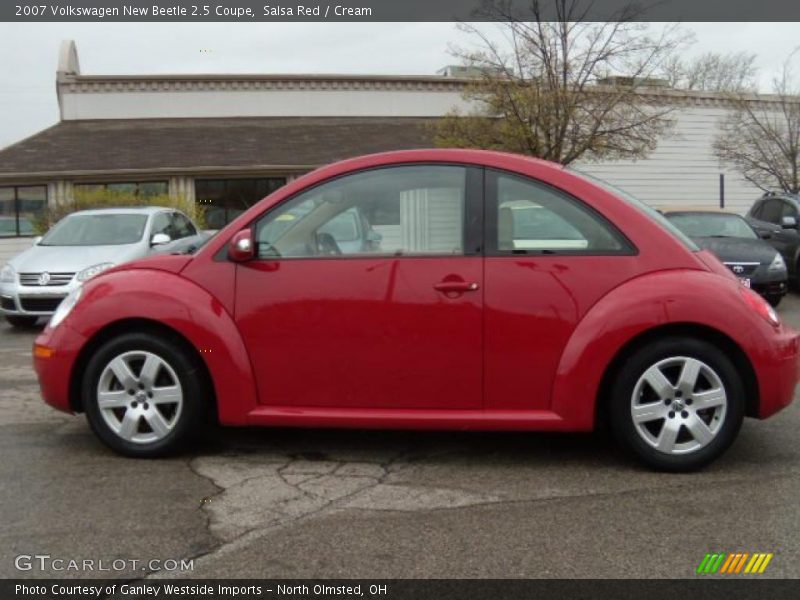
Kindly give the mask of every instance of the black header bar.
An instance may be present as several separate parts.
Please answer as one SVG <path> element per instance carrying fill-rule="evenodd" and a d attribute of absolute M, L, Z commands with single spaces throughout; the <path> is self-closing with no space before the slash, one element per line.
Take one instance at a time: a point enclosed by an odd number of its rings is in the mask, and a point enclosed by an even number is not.
<path fill-rule="evenodd" d="M 498 2 L 511 6 L 512 11 L 524 16 L 532 0 L 222 0 L 3 0 L 0 4 L 0 22 L 309 22 L 440 22 L 497 20 L 484 10 L 486 5 Z M 800 2 L 787 0 L 574 0 L 588 8 L 585 21 L 616 21 L 621 13 L 634 7 L 634 20 L 650 22 L 736 22 L 763 22 L 800 21 Z M 538 0 L 545 20 L 557 20 L 554 0 Z"/>

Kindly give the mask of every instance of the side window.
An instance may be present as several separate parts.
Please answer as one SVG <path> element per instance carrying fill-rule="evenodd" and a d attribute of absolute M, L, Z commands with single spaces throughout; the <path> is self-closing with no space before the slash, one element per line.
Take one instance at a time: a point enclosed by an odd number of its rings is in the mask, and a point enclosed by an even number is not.
<path fill-rule="evenodd" d="M 749 216 L 759 220 L 762 219 L 761 213 L 763 206 L 763 202 L 758 202 L 754 205 L 750 211 Z"/>
<path fill-rule="evenodd" d="M 791 216 L 792 217 L 797 218 L 798 214 L 797 208 L 789 202 L 783 201 L 781 203 L 781 217 Z"/>
<path fill-rule="evenodd" d="M 768 199 L 762 205 L 760 215 L 760 219 L 764 221 L 779 225 L 782 211 L 782 201 L 775 199 Z"/>
<path fill-rule="evenodd" d="M 173 239 L 178 239 L 196 235 L 197 232 L 194 226 L 191 222 L 185 215 L 176 212 L 172 214 L 172 223 L 171 228 L 174 234 L 170 236 Z"/>
<path fill-rule="evenodd" d="M 159 213 L 153 217 L 153 221 L 151 230 L 150 235 L 151 237 L 156 234 L 161 233 L 169 235 L 172 238 L 170 234 L 170 219 L 168 213 Z"/>
<path fill-rule="evenodd" d="M 631 249 L 628 243 L 616 229 L 599 215 L 577 200 L 544 184 L 517 176 L 489 171 L 489 183 L 490 197 L 497 198 L 487 210 L 487 226 L 490 247 L 501 253 L 554 253 L 558 252 L 596 254 L 625 252 Z"/>
<path fill-rule="evenodd" d="M 376 169 L 345 176 L 302 193 L 279 206 L 260 219 L 255 227 L 259 258 L 277 257 L 294 258 L 337 255 L 358 256 L 393 255 L 458 255 L 464 252 L 464 223 L 467 171 L 465 167 L 438 165 L 416 165 Z"/>

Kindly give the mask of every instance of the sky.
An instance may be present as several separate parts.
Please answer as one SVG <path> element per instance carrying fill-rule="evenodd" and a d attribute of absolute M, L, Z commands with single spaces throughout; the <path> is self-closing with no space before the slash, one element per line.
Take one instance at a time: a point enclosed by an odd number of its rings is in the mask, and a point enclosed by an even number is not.
<path fill-rule="evenodd" d="M 468 46 L 471 40 L 452 23 L 179 23 L 0 23 L 0 149 L 58 122 L 58 112 L 55 83 L 59 45 L 62 39 L 75 39 L 83 74 L 224 73 L 336 73 L 359 74 L 434 74 L 440 67 L 458 62 L 449 54 L 449 44 Z M 790 53 L 800 44 L 797 23 L 689 23 L 682 26 L 695 33 L 696 42 L 685 51 L 688 56 L 709 51 L 726 53 L 744 51 L 757 53 L 761 89 L 768 91 L 772 78 Z"/>

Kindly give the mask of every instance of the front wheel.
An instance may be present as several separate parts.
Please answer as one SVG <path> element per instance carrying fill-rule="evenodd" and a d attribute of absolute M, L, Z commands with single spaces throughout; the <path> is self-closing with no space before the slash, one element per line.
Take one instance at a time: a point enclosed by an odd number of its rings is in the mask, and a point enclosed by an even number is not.
<path fill-rule="evenodd" d="M 652 468 L 670 471 L 688 471 L 702 468 L 717 458 L 731 445 L 739 431 L 744 415 L 745 399 L 742 381 L 730 359 L 717 347 L 701 340 L 687 337 L 668 337 L 645 346 L 625 361 L 612 391 L 611 406 L 611 422 L 616 438 Z"/>
<path fill-rule="evenodd" d="M 107 445 L 119 453 L 133 457 L 155 457 L 175 452 L 201 427 L 203 414 L 209 402 L 207 386 L 203 386 L 198 361 L 180 342 L 161 335 L 143 332 L 125 334 L 110 340 L 100 347 L 88 363 L 84 376 L 82 389 L 86 416 L 93 431 Z"/>

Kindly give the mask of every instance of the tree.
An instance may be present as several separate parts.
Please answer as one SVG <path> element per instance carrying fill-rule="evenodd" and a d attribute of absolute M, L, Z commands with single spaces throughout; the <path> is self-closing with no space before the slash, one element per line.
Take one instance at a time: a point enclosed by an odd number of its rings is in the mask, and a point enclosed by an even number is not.
<path fill-rule="evenodd" d="M 639 21 L 642 12 L 633 4 L 623 7 L 612 22 L 590 22 L 591 2 L 586 0 L 532 0 L 521 14 L 506 0 L 491 0 L 484 3 L 481 18 L 496 21 L 503 35 L 504 42 L 493 41 L 479 26 L 461 23 L 460 27 L 478 42 L 475 50 L 453 49 L 453 53 L 480 75 L 465 87 L 464 97 L 476 107 L 470 114 L 451 111 L 436 125 L 436 143 L 441 146 L 490 148 L 521 153 L 567 164 L 579 159 L 627 159 L 644 157 L 654 149 L 658 140 L 671 126 L 670 108 L 659 94 L 643 94 L 641 89 L 685 40 L 677 26 L 667 26 L 659 34 L 651 35 L 647 25 Z"/>
<path fill-rule="evenodd" d="M 755 64 L 756 55 L 748 52 L 742 52 L 727 54 L 708 52 L 689 60 L 677 55 L 671 56 L 665 63 L 661 74 L 673 88 L 694 91 L 735 92 L 755 91 L 757 70 Z"/>
<path fill-rule="evenodd" d="M 733 166 L 747 180 L 764 190 L 779 189 L 785 192 L 800 193 L 800 96 L 793 80 L 791 69 L 791 61 L 796 51 L 786 59 L 780 75 L 773 81 L 774 94 L 770 97 L 760 98 L 742 93 L 729 94 L 729 98 L 734 110 L 722 123 L 720 131 L 713 144 L 714 152 L 720 160 Z"/>
<path fill-rule="evenodd" d="M 130 192 L 107 189 L 100 189 L 91 190 L 75 190 L 71 201 L 49 206 L 33 220 L 33 229 L 38 236 L 45 233 L 57 222 L 71 213 L 82 210 L 136 206 L 159 206 L 175 208 L 185 213 L 201 229 L 206 229 L 205 208 L 183 195 L 173 196 L 166 194 L 147 196 L 139 196 Z"/>

